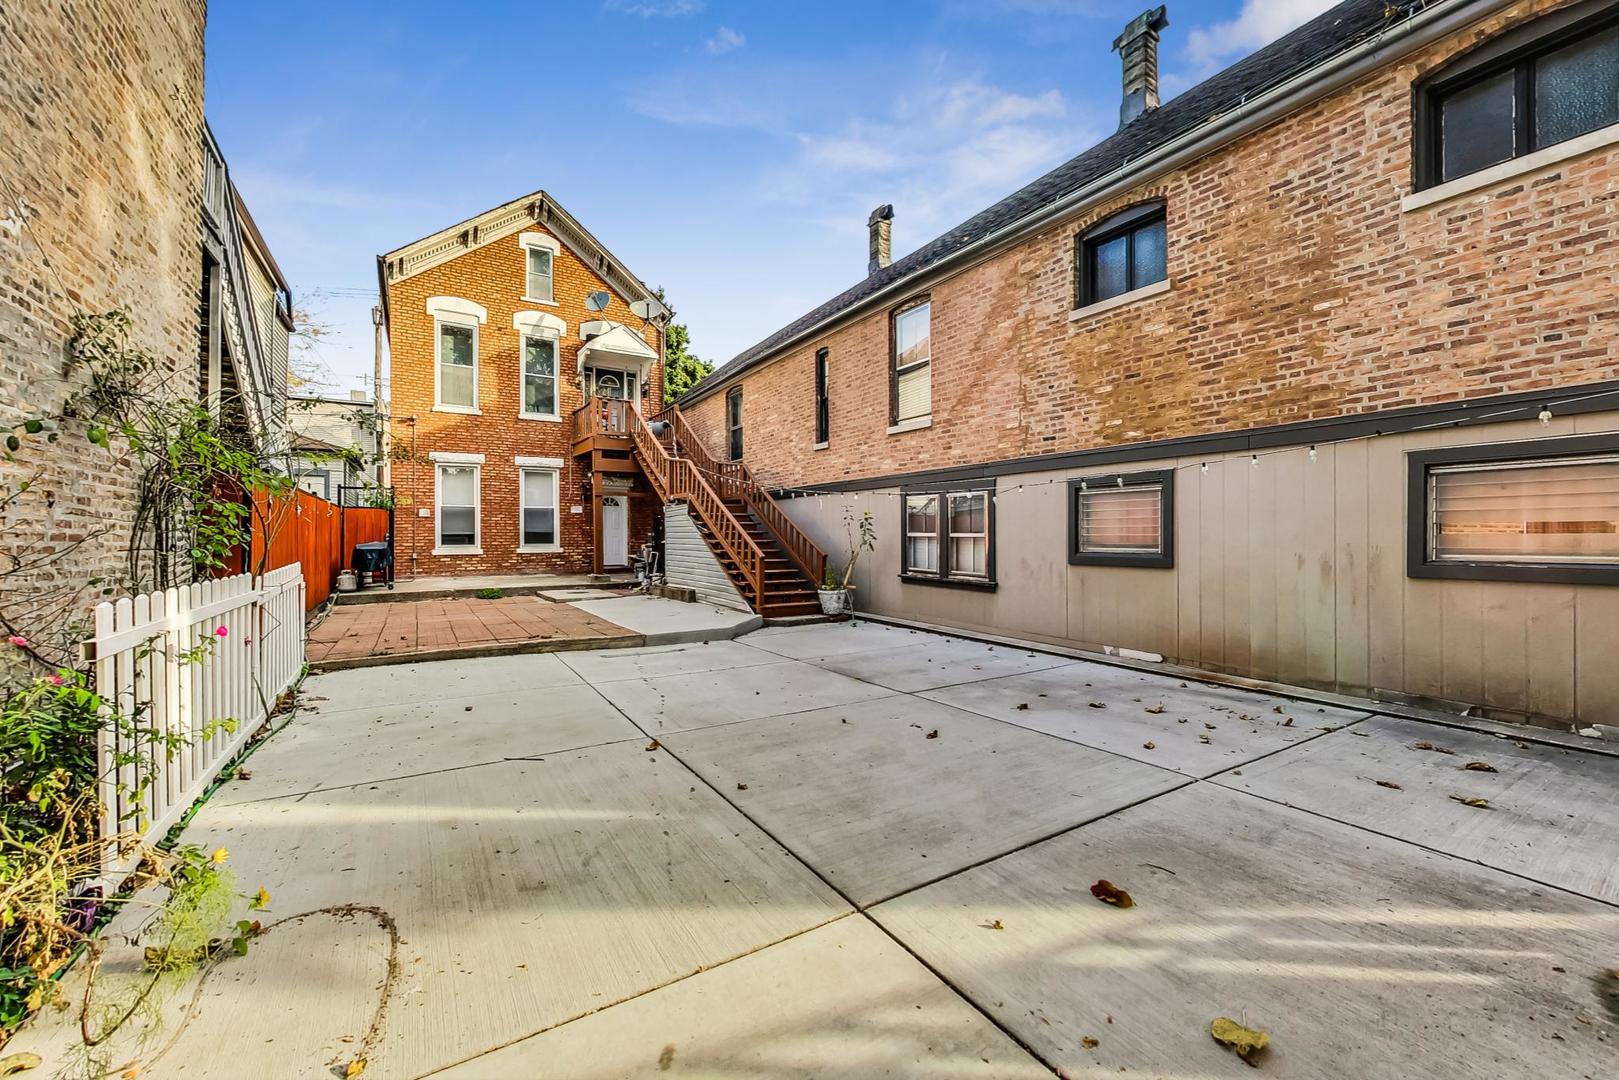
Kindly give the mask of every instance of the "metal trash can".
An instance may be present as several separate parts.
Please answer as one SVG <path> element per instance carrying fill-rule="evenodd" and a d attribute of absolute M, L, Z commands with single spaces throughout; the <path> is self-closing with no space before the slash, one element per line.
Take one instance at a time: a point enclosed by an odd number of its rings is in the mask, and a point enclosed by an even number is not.
<path fill-rule="evenodd" d="M 353 565 L 355 570 L 361 577 L 362 584 L 375 584 L 387 579 L 391 587 L 392 552 L 390 543 L 384 541 L 356 544 L 353 555 Z"/>

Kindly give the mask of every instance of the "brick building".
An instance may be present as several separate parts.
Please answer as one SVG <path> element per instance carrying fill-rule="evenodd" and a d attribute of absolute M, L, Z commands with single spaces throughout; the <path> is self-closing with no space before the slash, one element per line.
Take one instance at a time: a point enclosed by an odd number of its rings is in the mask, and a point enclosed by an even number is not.
<path fill-rule="evenodd" d="M 1117 133 L 897 262 L 888 260 L 893 208 L 875 211 L 866 277 L 722 367 L 682 399 L 679 411 L 711 450 L 743 457 L 761 479 L 786 491 L 788 513 L 830 553 L 843 548 L 842 507 L 874 510 L 880 545 L 857 578 L 861 607 L 895 618 L 1166 660 L 1235 675 L 1441 704 L 1509 718 L 1619 722 L 1619 604 L 1619 34 L 1614 0 L 1445 0 L 1421 5 L 1350 0 L 1160 107 L 1155 49 L 1169 22 L 1163 8 L 1143 13 L 1114 43 L 1125 63 L 1125 96 Z"/>
<path fill-rule="evenodd" d="M 575 414 L 591 396 L 625 403 L 647 417 L 663 409 L 663 330 L 669 313 L 651 291 L 548 194 L 539 190 L 378 257 L 390 362 L 388 438 L 396 503 L 396 570 L 401 576 L 587 572 L 625 566 L 651 534 L 662 504 L 637 469 L 603 470 L 598 459 L 574 457 Z"/>

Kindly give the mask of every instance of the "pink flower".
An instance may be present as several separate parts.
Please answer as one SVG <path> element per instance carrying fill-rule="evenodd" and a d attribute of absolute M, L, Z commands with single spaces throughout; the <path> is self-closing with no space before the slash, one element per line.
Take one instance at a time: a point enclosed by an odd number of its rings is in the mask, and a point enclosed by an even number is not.
<path fill-rule="evenodd" d="M 11 645 L 20 648 L 25 648 L 29 644 L 26 638 L 20 635 L 11 635 L 8 639 Z"/>
<path fill-rule="evenodd" d="M 49 680 L 53 685 L 60 686 L 66 685 L 67 680 L 62 675 L 51 675 Z"/>
<path fill-rule="evenodd" d="M 228 628 L 222 625 L 216 628 L 215 633 L 218 637 L 223 638 L 228 636 Z"/>

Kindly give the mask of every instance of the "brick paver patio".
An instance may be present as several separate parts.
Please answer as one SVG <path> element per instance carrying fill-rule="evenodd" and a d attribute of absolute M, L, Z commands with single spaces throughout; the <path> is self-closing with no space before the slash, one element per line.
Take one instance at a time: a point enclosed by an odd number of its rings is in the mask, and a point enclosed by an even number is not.
<path fill-rule="evenodd" d="M 608 639 L 640 637 L 635 632 L 566 604 L 531 596 L 515 596 L 496 599 L 439 599 L 363 605 L 338 605 L 308 636 L 305 659 L 314 666 L 337 667 L 381 657 L 444 654 L 462 655 L 477 651 L 500 651 L 501 647 L 541 642 L 557 648 L 603 643 Z"/>

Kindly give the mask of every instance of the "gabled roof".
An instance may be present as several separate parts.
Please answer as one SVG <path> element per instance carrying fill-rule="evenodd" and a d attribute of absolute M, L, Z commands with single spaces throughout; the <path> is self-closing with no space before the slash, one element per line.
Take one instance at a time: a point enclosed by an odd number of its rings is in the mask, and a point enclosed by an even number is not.
<path fill-rule="evenodd" d="M 899 282 L 944 264 L 961 251 L 1049 208 L 1099 180 L 1125 169 L 1151 152 L 1218 119 L 1257 96 L 1313 69 L 1407 19 L 1416 11 L 1445 5 L 1423 0 L 1345 0 L 1327 12 L 1153 110 L 1144 113 L 1111 136 L 885 268 L 879 270 L 728 361 L 682 396 L 687 403 L 707 395 L 749 368 L 769 360 L 802 337 Z"/>
<path fill-rule="evenodd" d="M 652 291 L 548 193 L 539 189 L 377 257 L 378 271 L 385 316 L 388 308 L 387 287 L 478 248 L 521 231 L 537 222 L 558 238 L 567 248 L 626 301 L 657 299 Z"/>

